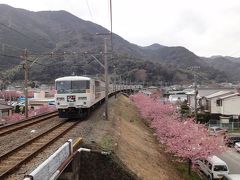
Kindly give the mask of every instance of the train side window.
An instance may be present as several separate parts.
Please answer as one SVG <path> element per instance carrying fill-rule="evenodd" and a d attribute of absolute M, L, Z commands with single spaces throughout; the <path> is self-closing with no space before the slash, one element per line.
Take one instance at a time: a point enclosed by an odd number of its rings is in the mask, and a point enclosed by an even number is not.
<path fill-rule="evenodd" d="M 88 80 L 83 80 L 81 81 L 72 81 L 71 84 L 71 88 L 73 93 L 85 93 L 86 91 L 86 89 L 90 89 L 90 81 Z"/>

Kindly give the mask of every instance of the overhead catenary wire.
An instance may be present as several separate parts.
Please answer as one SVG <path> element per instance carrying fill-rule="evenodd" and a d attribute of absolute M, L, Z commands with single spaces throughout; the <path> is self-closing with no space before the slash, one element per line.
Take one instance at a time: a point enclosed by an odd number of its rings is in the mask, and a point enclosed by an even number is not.
<path fill-rule="evenodd" d="M 20 56 L 9 55 L 5 54 L 0 54 L 0 56 L 5 57 L 11 58 L 20 59 Z"/>
<path fill-rule="evenodd" d="M 25 49 L 17 47 L 4 42 L 0 41 L 1 46 L 4 47 L 2 46 L 7 46 L 7 47 L 17 50 L 22 51 Z"/>
<path fill-rule="evenodd" d="M 17 59 L 21 60 L 22 58 L 22 56 L 17 56 L 4 54 L 0 54 L 0 56 L 5 57 Z M 46 65 L 36 62 L 33 61 L 35 60 L 31 60 L 27 59 L 27 61 L 36 63 L 37 64 L 42 66 L 46 66 Z"/>
<path fill-rule="evenodd" d="M 89 4 L 88 0 L 85 0 L 86 4 L 87 4 L 88 10 L 92 20 L 93 20 L 93 15 L 90 7 Z"/>
<path fill-rule="evenodd" d="M 18 34 L 32 41 L 33 42 L 35 42 L 39 44 L 40 45 L 41 43 L 41 46 L 47 49 L 49 49 L 49 47 L 45 47 L 47 46 L 40 41 L 38 40 L 45 40 L 47 39 L 40 37 L 42 38 L 36 39 L 31 37 L 23 33 L 18 30 L 16 30 L 16 29 L 9 26 L 1 22 L 0 21 L 0 25 Z M 37 52 L 39 51 L 31 50 L 29 51 Z"/>
<path fill-rule="evenodd" d="M 10 29 L 10 30 L 15 32 L 29 39 L 33 39 L 32 38 L 15 29 L 11 27 L 6 25 L 6 24 L 0 22 L 0 25 L 6 27 L 4 28 Z"/>

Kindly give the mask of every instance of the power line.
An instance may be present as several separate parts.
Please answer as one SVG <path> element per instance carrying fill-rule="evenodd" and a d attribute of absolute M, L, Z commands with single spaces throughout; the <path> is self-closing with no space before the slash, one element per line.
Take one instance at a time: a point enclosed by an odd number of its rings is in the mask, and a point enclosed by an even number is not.
<path fill-rule="evenodd" d="M 22 57 L 21 56 L 17 56 L 4 54 L 0 54 L 0 56 L 5 57 L 17 59 L 22 59 Z M 37 64 L 42 66 L 46 66 L 46 65 L 36 62 L 33 61 L 35 60 L 31 60 L 27 59 L 27 61 L 36 63 Z"/>
<path fill-rule="evenodd" d="M 5 57 L 19 59 L 21 57 L 19 56 L 10 55 L 4 54 L 0 54 L 0 56 Z"/>
<path fill-rule="evenodd" d="M 13 28 L 8 26 L 5 24 L 0 22 L 0 26 L 1 25 L 7 28 L 8 29 L 9 29 L 27 38 L 31 39 L 33 39 L 28 36 Z"/>
<path fill-rule="evenodd" d="M 93 15 L 91 9 L 89 5 L 88 0 L 85 0 L 86 3 L 88 8 L 89 13 L 93 21 Z"/>
<path fill-rule="evenodd" d="M 25 48 L 22 48 L 14 46 L 4 42 L 0 41 L 0 43 L 2 46 L 2 53 L 4 53 L 5 49 L 6 51 L 5 46 L 6 46 L 13 49 L 10 49 L 18 52 L 20 51 L 23 52 Z M 38 51 L 30 50 L 28 51 L 38 53 Z"/>
<path fill-rule="evenodd" d="M 42 45 L 42 47 L 49 49 L 49 47 L 45 47 L 47 46 L 40 41 L 38 40 L 46 40 L 46 39 L 42 37 L 38 39 L 33 38 L 15 29 L 6 25 L 6 24 L 0 22 L 0 26 L 1 25 L 6 28 L 21 35 L 26 38 L 30 39 L 31 41 L 36 42 Z M 35 50 L 30 50 L 33 51 Z"/>
<path fill-rule="evenodd" d="M 1 40 L 0 42 L 2 46 L 7 46 L 14 49 L 23 51 L 25 49 L 21 48 L 14 46 L 11 45 L 3 42 Z"/>

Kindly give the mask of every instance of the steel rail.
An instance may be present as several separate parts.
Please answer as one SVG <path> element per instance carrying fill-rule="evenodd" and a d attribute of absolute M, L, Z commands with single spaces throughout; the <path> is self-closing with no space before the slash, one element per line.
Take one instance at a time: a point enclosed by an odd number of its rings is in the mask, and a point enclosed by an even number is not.
<path fill-rule="evenodd" d="M 4 126 L 0 127 L 0 136 L 2 136 L 10 133 L 21 129 L 37 123 L 47 120 L 50 118 L 54 117 L 58 115 L 58 112 L 56 111 L 48 113 L 47 113 L 35 116 L 25 120 L 17 122 L 18 123 L 14 123 Z"/>
<path fill-rule="evenodd" d="M 79 123 L 82 121 L 77 121 L 72 123 L 68 121 L 64 121 L 36 137 L 31 139 L 23 144 L 17 147 L 1 156 L 0 157 L 0 179 L 2 179 L 8 176 L 19 168 L 20 168 L 21 165 L 25 163 L 52 143 L 62 136 Z M 46 143 L 42 141 L 45 139 Z M 65 129 L 61 130 L 61 128 L 62 127 Z M 28 152 L 26 149 L 29 148 Z M 57 131 L 60 129 L 60 132 Z M 65 126 L 63 125 L 68 124 Z M 51 137 L 52 134 L 52 139 Z"/>

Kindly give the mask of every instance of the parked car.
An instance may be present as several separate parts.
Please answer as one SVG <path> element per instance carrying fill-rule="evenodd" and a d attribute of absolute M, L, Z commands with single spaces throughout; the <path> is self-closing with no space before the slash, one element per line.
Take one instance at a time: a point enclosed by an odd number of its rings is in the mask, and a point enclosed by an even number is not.
<path fill-rule="evenodd" d="M 11 104 L 15 109 L 16 105 L 22 106 L 25 106 L 25 101 L 20 101 L 22 102 L 14 102 Z"/>
<path fill-rule="evenodd" d="M 224 174 L 221 180 L 240 180 L 240 174 Z"/>
<path fill-rule="evenodd" d="M 198 159 L 196 162 L 196 163 L 199 167 L 200 171 L 201 171 L 206 175 L 209 180 L 218 179 L 220 180 L 223 176 L 223 174 L 228 174 L 229 172 L 229 170 L 227 164 L 221 159 L 216 156 L 212 156 L 205 159 Z"/>
<path fill-rule="evenodd" d="M 234 147 L 238 153 L 239 151 L 240 153 L 240 142 L 236 142 L 234 146 Z M 239 179 L 240 179 L 240 178 L 239 177 Z"/>
<path fill-rule="evenodd" d="M 226 146 L 230 147 L 234 147 L 235 143 L 240 142 L 240 133 L 231 133 L 233 134 L 229 134 L 225 137 L 224 141 Z"/>
<path fill-rule="evenodd" d="M 209 134 L 212 135 L 217 136 L 218 135 L 222 135 L 226 133 L 227 132 L 229 131 L 226 129 L 215 126 L 214 127 L 210 127 L 209 130 Z"/>

